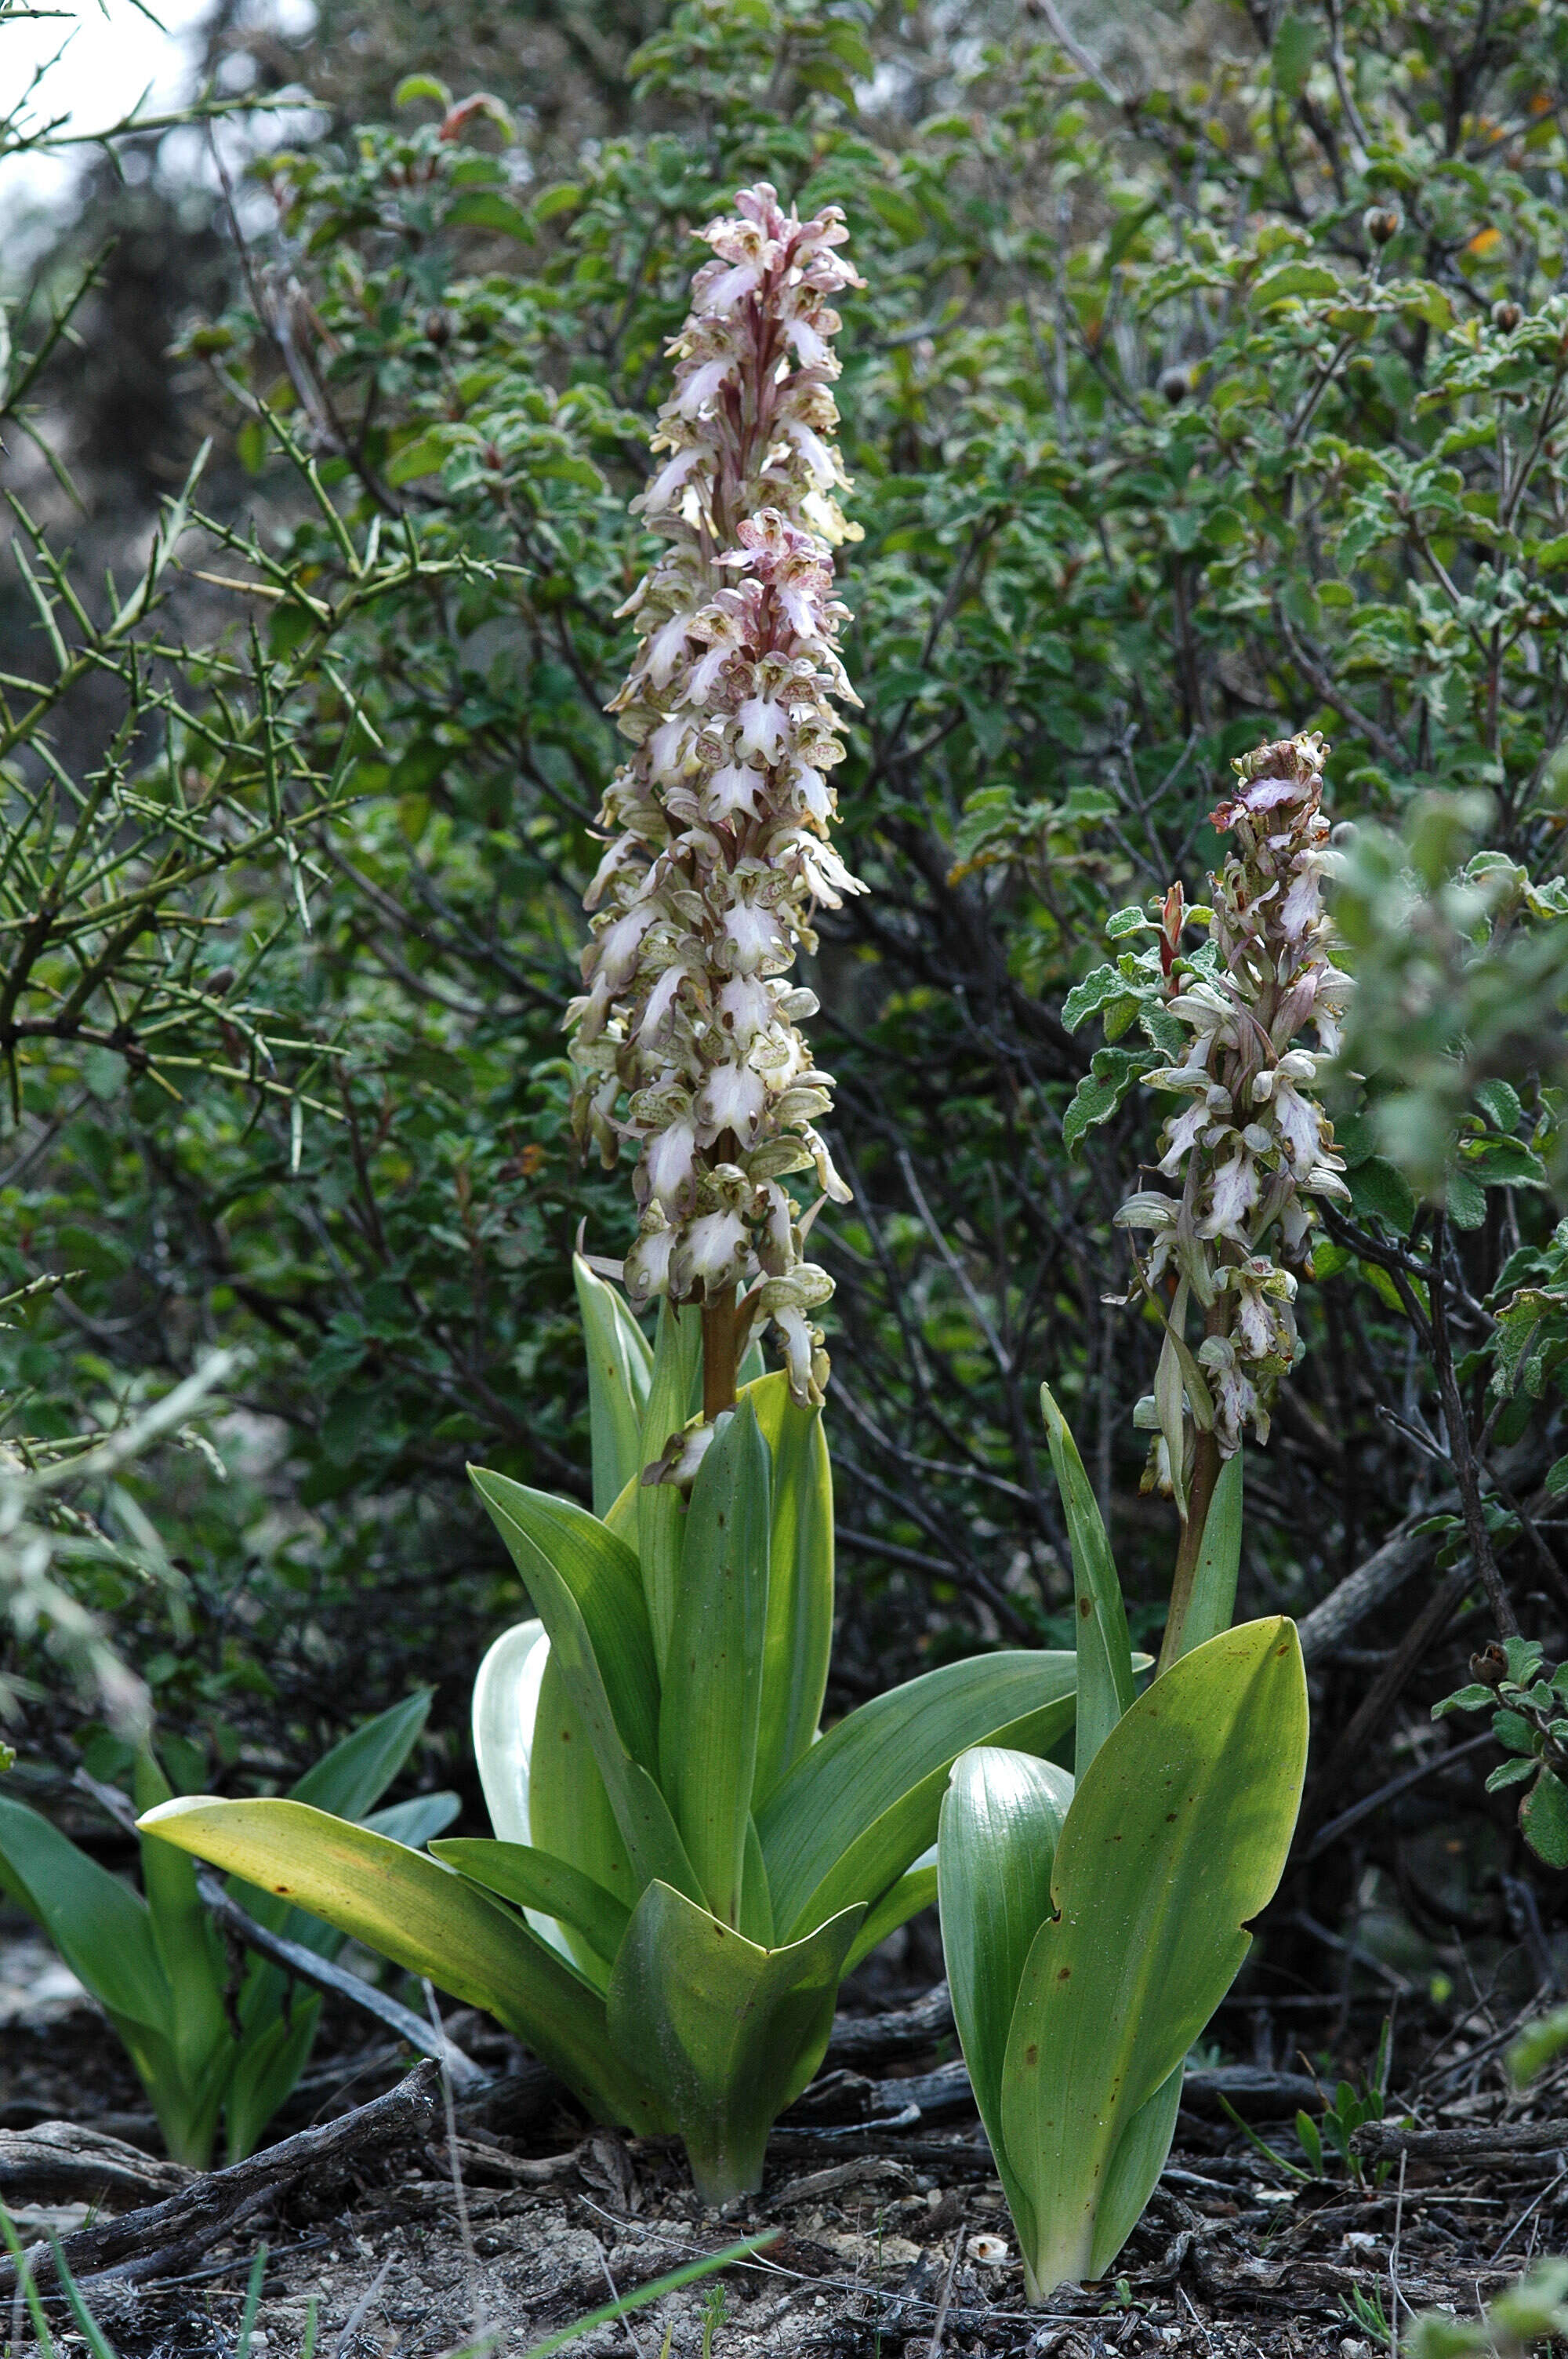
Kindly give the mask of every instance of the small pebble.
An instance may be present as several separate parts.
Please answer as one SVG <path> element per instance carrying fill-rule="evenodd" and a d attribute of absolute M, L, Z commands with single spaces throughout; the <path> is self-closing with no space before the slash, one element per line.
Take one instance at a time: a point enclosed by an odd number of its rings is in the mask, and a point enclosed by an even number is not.
<path fill-rule="evenodd" d="M 1009 2247 L 1004 2240 L 993 2234 L 982 2234 L 969 2238 L 967 2247 L 968 2257 L 983 2267 L 995 2267 L 1005 2264 L 1010 2256 Z"/>

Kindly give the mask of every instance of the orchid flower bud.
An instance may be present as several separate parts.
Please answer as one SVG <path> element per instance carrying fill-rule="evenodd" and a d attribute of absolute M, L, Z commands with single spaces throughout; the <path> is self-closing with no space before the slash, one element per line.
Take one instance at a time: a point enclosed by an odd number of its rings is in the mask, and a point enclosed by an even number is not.
<path fill-rule="evenodd" d="M 803 1257 L 800 1216 L 779 1175 L 814 1169 L 825 1196 L 849 1199 L 815 1125 L 831 1106 L 832 1076 L 818 1071 L 796 1024 L 816 1002 L 785 979 L 799 951 L 816 950 L 815 912 L 864 889 L 827 841 L 837 804 L 828 776 L 843 756 L 838 704 L 855 701 L 838 651 L 846 609 L 834 598 L 833 549 L 860 532 L 844 519 L 835 494 L 849 487 L 835 444 L 835 293 L 863 283 L 838 249 L 848 235 L 837 207 L 802 223 L 764 182 L 740 193 L 736 213 L 700 233 L 715 256 L 696 273 L 689 317 L 670 347 L 677 373 L 652 440 L 660 463 L 633 508 L 669 545 L 621 612 L 634 618 L 639 647 L 612 710 L 633 750 L 609 784 L 599 820 L 609 843 L 587 900 L 593 929 L 582 963 L 584 992 L 569 1007 L 578 1136 L 611 1163 L 624 1142 L 636 1146 L 640 1234 L 623 1266 L 632 1301 L 716 1302 L 765 1279 L 756 1308 L 775 1323 L 796 1399 L 820 1403 L 827 1370 L 821 1333 L 806 1314 L 832 1293 L 831 1280 Z"/>

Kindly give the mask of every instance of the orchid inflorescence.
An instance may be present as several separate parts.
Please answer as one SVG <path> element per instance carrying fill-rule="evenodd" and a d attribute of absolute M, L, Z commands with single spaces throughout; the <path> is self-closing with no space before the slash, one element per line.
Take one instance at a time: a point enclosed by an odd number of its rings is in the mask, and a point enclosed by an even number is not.
<path fill-rule="evenodd" d="M 783 1180 L 812 1168 L 825 1197 L 849 1200 L 816 1125 L 831 1105 L 832 1077 L 816 1069 L 798 1023 L 817 1009 L 816 995 L 786 979 L 798 951 L 815 951 L 814 912 L 862 889 L 827 839 L 836 803 L 828 775 L 844 756 L 833 699 L 857 703 L 839 658 L 832 549 L 852 536 L 835 495 L 849 485 L 837 451 L 833 294 L 861 280 L 837 249 L 848 236 L 837 207 L 802 223 L 763 182 L 740 194 L 738 212 L 700 233 L 716 255 L 695 277 L 691 312 L 671 348 L 678 363 L 674 394 L 660 411 L 653 449 L 667 455 L 633 506 L 670 544 L 627 603 L 640 642 L 628 679 L 611 707 L 634 750 L 610 780 L 600 818 L 610 842 L 586 899 L 594 922 L 582 963 L 585 994 L 570 1005 L 578 1133 L 612 1166 L 625 1140 L 636 1142 L 639 1234 L 623 1266 L 631 1302 L 721 1303 L 747 1284 L 751 1310 L 772 1318 L 783 1336 L 795 1397 L 819 1404 L 827 1371 L 821 1334 L 808 1315 L 832 1294 L 831 1278 L 804 1257 L 804 1224 Z"/>
<path fill-rule="evenodd" d="M 1145 1084 L 1189 1101 L 1163 1125 L 1159 1171 L 1182 1185 L 1179 1199 L 1152 1189 L 1134 1195 L 1117 1214 L 1120 1225 L 1154 1233 L 1141 1282 L 1157 1301 L 1163 1280 L 1174 1279 L 1180 1304 L 1170 1312 L 1173 1366 L 1181 1371 L 1180 1319 L 1189 1298 L 1203 1309 L 1206 1332 L 1184 1386 L 1190 1409 L 1207 1393 L 1220 1456 L 1234 1455 L 1246 1423 L 1265 1440 L 1277 1384 L 1301 1356 L 1293 1308 L 1298 1273 L 1309 1261 L 1318 1199 L 1346 1197 L 1330 1123 L 1313 1095 L 1320 1059 L 1336 1051 L 1350 980 L 1335 966 L 1322 885 L 1334 857 L 1321 804 L 1325 745 L 1317 732 L 1270 744 L 1235 762 L 1238 787 L 1211 815 L 1237 842 L 1211 883 L 1214 901 L 1207 913 L 1186 909 L 1179 884 L 1165 897 L 1158 924 L 1168 1013 L 1192 1036 L 1184 1056 L 1144 1074 Z M 1139 1406 L 1139 1422 L 1155 1430 L 1152 1479 L 1170 1488 L 1173 1429 L 1157 1394 Z M 1206 913 L 1209 941 L 1188 962 L 1178 951 L 1184 926 Z M 1315 1031 L 1316 1049 L 1299 1044 L 1308 1026 Z"/>

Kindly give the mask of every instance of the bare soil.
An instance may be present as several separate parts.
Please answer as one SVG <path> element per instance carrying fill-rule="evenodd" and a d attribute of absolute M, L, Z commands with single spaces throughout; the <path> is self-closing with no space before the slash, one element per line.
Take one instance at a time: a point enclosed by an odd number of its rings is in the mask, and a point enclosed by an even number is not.
<path fill-rule="evenodd" d="M 579 2339 L 581 2359 L 1104 2359 L 1109 2353 L 1193 2353 L 1206 2359 L 1375 2359 L 1378 2314 L 1447 2305 L 1465 2316 L 1568 2234 L 1568 2157 L 1547 2152 L 1454 2168 L 1412 2162 L 1375 2187 L 1290 2178 L 1222 2120 L 1184 2113 L 1171 2166 L 1110 2281 L 1028 2310 L 1003 2196 L 977 2125 L 890 2126 L 818 2118 L 868 2101 L 863 2071 L 816 2093 L 806 2119 L 776 2132 L 762 2195 L 719 2216 L 703 2211 L 669 2142 L 628 2140 L 586 2124 L 567 2101 L 522 2082 L 517 2112 L 465 2108 L 449 2136 L 295 2193 L 185 2279 L 132 2288 L 100 2277 L 89 2299 L 124 2359 L 225 2359 L 232 2351 L 248 2275 L 260 2242 L 267 2246 L 255 2359 L 300 2359 L 314 2314 L 317 2359 L 430 2359 L 486 2337 L 496 2354 L 524 2354 L 553 2330 L 741 2236 L 775 2232 L 765 2253 Z M 71 2118 L 157 2150 L 138 2087 L 106 2026 L 64 1985 L 49 1951 L 29 1934 L 0 1949 L 0 2128 Z M 399 2061 L 354 2019 L 329 2016 L 315 2066 L 277 2132 L 329 2116 L 389 2086 Z M 1485 2020 L 1470 2034 L 1479 2061 L 1440 2119 L 1488 2122 L 1508 2104 Z M 477 2058 L 502 2077 L 524 2062 L 514 2047 L 476 2016 L 449 2026 Z M 81 2208 L 38 2206 L 22 2217 L 28 2236 L 74 2225 Z M 1288 2123 L 1258 2121 L 1259 2134 L 1296 2156 Z M 943 2060 L 941 2047 L 889 2068 L 898 2075 Z"/>

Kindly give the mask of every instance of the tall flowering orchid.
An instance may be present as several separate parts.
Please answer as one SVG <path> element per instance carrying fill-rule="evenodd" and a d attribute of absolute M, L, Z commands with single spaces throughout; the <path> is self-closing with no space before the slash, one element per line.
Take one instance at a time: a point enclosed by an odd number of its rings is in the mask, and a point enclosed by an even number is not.
<path fill-rule="evenodd" d="M 1238 787 L 1211 816 L 1236 842 L 1212 882 L 1208 942 L 1189 961 L 1178 947 L 1189 916 L 1178 884 L 1166 895 L 1157 929 L 1165 1011 L 1187 1038 L 1184 1055 L 1144 1074 L 1146 1084 L 1187 1101 L 1162 1126 L 1158 1170 L 1182 1191 L 1141 1190 L 1121 1207 L 1119 1223 L 1153 1234 L 1141 1281 L 1166 1316 L 1167 1337 L 1153 1395 L 1138 1406 L 1138 1420 L 1156 1432 L 1148 1483 L 1174 1490 L 1190 1526 L 1198 1527 L 1218 1466 L 1238 1451 L 1245 1425 L 1266 1440 L 1276 1386 L 1302 1353 L 1293 1310 L 1298 1273 L 1309 1258 L 1319 1199 L 1346 1196 L 1329 1122 L 1313 1094 L 1320 1059 L 1336 1051 L 1350 980 L 1335 966 L 1322 882 L 1333 858 L 1321 799 L 1326 747 L 1316 732 L 1268 745 L 1235 763 Z M 1189 1300 L 1201 1308 L 1206 1332 L 1194 1356 L 1182 1333 Z"/>
<path fill-rule="evenodd" d="M 623 1266 L 629 1298 L 703 1305 L 707 1415 L 733 1399 L 736 1349 L 751 1316 L 770 1316 L 782 1336 L 795 1400 L 820 1404 L 828 1366 L 812 1314 L 833 1291 L 827 1274 L 805 1257 L 804 1225 L 783 1180 L 812 1169 L 825 1198 L 849 1197 L 816 1125 L 831 1106 L 832 1077 L 817 1069 L 799 1026 L 818 1002 L 787 977 L 798 951 L 816 950 L 815 912 L 862 889 L 827 840 L 836 803 L 829 773 L 844 754 L 834 700 L 857 703 L 840 662 L 832 549 L 852 536 L 835 495 L 849 485 L 836 448 L 834 294 L 863 283 L 838 249 L 848 236 L 837 207 L 802 223 L 762 182 L 700 234 L 715 255 L 695 276 L 690 315 L 672 345 L 677 375 L 652 441 L 663 462 L 633 506 L 670 544 L 627 603 L 640 641 L 628 679 L 611 707 L 633 750 L 608 785 L 600 819 L 610 842 L 586 899 L 594 922 L 582 963 L 584 992 L 570 1006 L 578 1135 L 612 1166 L 625 1140 L 636 1142 L 639 1234 Z M 750 1288 L 737 1321 L 736 1287 Z"/>

